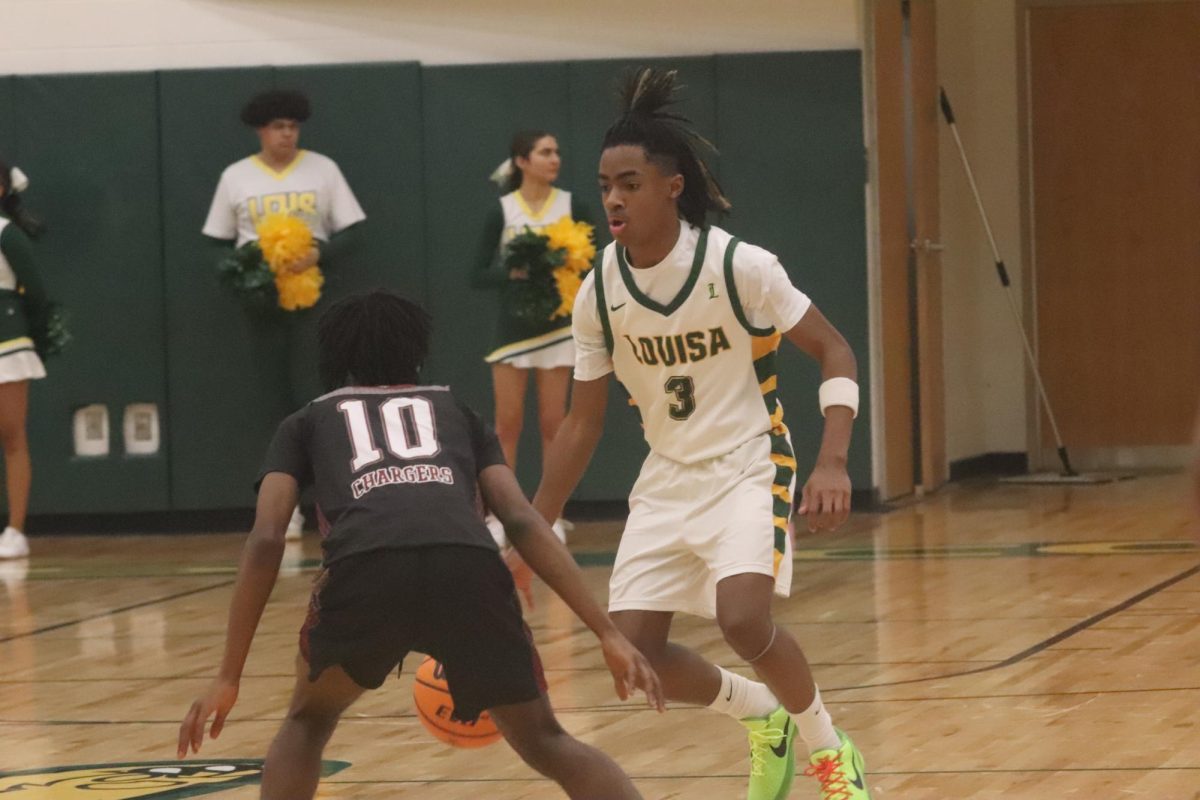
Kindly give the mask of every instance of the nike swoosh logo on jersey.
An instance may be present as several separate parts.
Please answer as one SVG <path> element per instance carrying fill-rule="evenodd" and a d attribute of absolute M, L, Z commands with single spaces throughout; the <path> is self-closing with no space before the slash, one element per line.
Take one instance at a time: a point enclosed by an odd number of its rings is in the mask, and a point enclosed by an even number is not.
<path fill-rule="evenodd" d="M 726 698 L 726 702 L 730 701 L 732 697 L 732 684 L 729 689 L 729 692 Z"/>
<path fill-rule="evenodd" d="M 781 759 L 787 755 L 788 745 L 788 733 L 791 721 L 790 717 L 785 723 L 785 726 L 783 730 L 783 735 L 779 744 L 771 747 L 772 752 Z"/>
<path fill-rule="evenodd" d="M 625 306 L 628 303 L 624 302 L 618 305 L 610 305 L 610 311 L 616 311 Z"/>

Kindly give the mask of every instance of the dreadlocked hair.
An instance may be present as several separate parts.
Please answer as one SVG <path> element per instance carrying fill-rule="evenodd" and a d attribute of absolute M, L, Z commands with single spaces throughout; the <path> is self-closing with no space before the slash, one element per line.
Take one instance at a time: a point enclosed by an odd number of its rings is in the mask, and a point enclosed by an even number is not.
<path fill-rule="evenodd" d="M 38 239 L 45 229 L 45 225 L 41 220 L 29 212 L 23 205 L 20 193 L 14 190 L 12 183 L 11 168 L 4 160 L 0 158 L 0 187 L 4 191 L 0 197 L 0 212 L 6 216 L 31 239 Z"/>
<path fill-rule="evenodd" d="M 384 385 L 415 384 L 428 352 L 432 319 L 421 306 L 388 290 L 378 289 L 347 297 L 332 304 L 318 322 L 319 373 L 326 390 L 331 391 L 349 385 L 373 386 Z"/>
<path fill-rule="evenodd" d="M 679 212 L 689 224 L 701 228 L 707 225 L 706 217 L 709 212 L 726 213 L 732 206 L 700 154 L 703 149 L 716 154 L 716 148 L 693 128 L 691 120 L 669 108 L 675 103 L 678 89 L 677 72 L 647 67 L 631 72 L 624 78 L 621 89 L 621 115 L 608 129 L 603 137 L 602 149 L 625 145 L 642 146 L 648 159 L 667 175 L 680 174 L 684 179 L 684 186 L 678 201 Z"/>

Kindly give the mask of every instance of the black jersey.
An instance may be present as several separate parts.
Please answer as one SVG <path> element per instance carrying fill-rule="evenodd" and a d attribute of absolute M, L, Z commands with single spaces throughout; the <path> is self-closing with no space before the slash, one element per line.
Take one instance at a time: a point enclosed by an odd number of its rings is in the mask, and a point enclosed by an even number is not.
<path fill-rule="evenodd" d="M 270 471 L 292 474 L 302 486 L 313 485 L 319 511 L 331 525 L 322 543 L 327 564 L 347 556 L 376 550 L 441 545 L 467 545 L 496 550 L 495 544 L 476 508 L 477 476 L 487 466 L 506 463 L 497 438 L 473 411 L 460 404 L 446 387 L 404 386 L 396 387 L 347 387 L 316 399 L 282 422 L 271 444 L 258 481 Z"/>

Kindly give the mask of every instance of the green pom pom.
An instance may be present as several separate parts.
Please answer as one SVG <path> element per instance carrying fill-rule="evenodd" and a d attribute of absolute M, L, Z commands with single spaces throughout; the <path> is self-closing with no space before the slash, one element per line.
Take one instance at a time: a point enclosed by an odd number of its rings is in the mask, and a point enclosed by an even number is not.
<path fill-rule="evenodd" d="M 256 241 L 250 241 L 218 261 L 217 270 L 222 284 L 233 290 L 248 305 L 254 307 L 271 306 L 275 305 L 276 293 L 273 275 L 263 258 L 261 249 Z"/>
<path fill-rule="evenodd" d="M 524 231 L 511 239 L 505 247 L 502 264 L 505 271 L 524 269 L 528 275 L 527 279 L 512 279 L 504 287 L 504 308 L 509 315 L 528 322 L 548 321 L 562 303 L 552 271 L 565 263 L 566 249 L 549 249 L 549 238 L 526 227 Z"/>
<path fill-rule="evenodd" d="M 31 320 L 31 328 L 30 335 L 34 342 L 35 350 L 42 359 L 60 354 L 73 338 L 68 329 L 68 316 L 64 308 L 59 303 L 49 302 L 40 319 Z"/>

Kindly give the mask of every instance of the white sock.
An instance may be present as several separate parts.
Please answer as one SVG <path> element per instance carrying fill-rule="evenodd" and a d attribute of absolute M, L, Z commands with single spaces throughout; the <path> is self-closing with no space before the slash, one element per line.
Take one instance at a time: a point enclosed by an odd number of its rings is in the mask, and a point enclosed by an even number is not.
<path fill-rule="evenodd" d="M 765 717 L 771 714 L 780 704 L 768 687 L 764 684 L 717 667 L 721 677 L 721 686 L 716 698 L 709 704 L 709 708 L 729 715 L 737 719 L 744 719 L 750 717 Z"/>
<path fill-rule="evenodd" d="M 806 744 L 810 754 L 820 750 L 837 749 L 842 745 L 833 724 L 831 716 L 823 705 L 819 689 L 814 686 L 815 696 L 811 705 L 804 711 L 797 713 L 788 712 L 796 725 L 797 731 Z"/>

